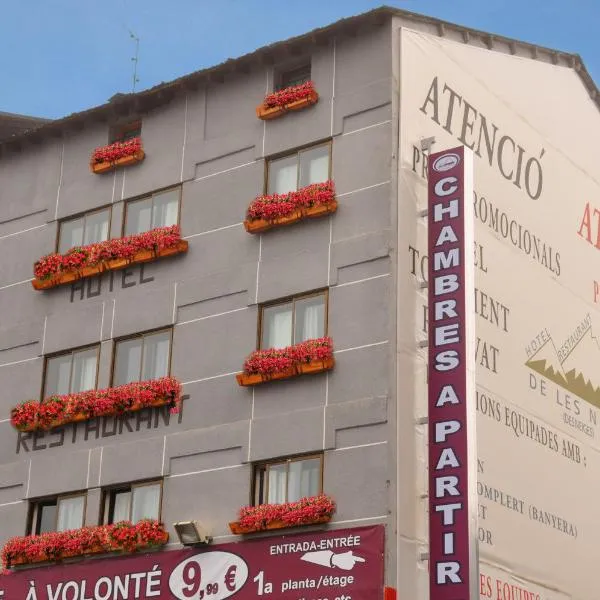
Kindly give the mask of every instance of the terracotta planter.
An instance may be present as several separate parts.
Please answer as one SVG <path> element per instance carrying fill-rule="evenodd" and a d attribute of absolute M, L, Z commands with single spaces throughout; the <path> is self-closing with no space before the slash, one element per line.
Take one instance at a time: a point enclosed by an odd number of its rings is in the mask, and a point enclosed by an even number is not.
<path fill-rule="evenodd" d="M 265 374 L 250 374 L 242 373 L 236 374 L 236 378 L 240 386 L 251 386 L 272 381 L 291 378 L 297 376 L 298 372 L 295 366 L 281 371 Z"/>
<path fill-rule="evenodd" d="M 84 267 L 81 270 L 64 272 L 52 278 L 42 280 L 32 279 L 32 287 L 37 290 L 42 290 L 47 289 L 68 283 L 80 278 L 92 277 L 106 271 L 114 271 L 122 269 L 128 266 L 152 261 L 156 259 L 171 256 L 182 253 L 187 252 L 188 248 L 188 240 L 180 240 L 176 245 L 162 250 L 156 253 L 152 250 L 139 250 L 131 259 L 121 258 L 117 258 L 109 260 L 94 266 Z"/>
<path fill-rule="evenodd" d="M 161 249 L 156 252 L 157 257 L 165 257 L 175 255 L 180 253 L 187 252 L 188 248 L 188 240 L 180 240 L 177 245 L 170 247 Z"/>
<path fill-rule="evenodd" d="M 323 372 L 331 369 L 335 366 L 335 361 L 333 357 L 332 357 L 323 361 L 314 361 L 307 363 L 299 363 L 297 367 L 300 374 L 311 374 Z"/>
<path fill-rule="evenodd" d="M 322 524 L 329 522 L 331 520 L 331 516 L 325 516 L 312 520 L 311 522 L 298 524 L 290 524 L 280 520 L 275 520 L 269 523 L 267 523 L 265 527 L 247 527 L 241 526 L 238 521 L 228 523 L 231 532 L 236 535 L 241 535 L 263 531 L 274 530 Z"/>
<path fill-rule="evenodd" d="M 244 387 L 257 385 L 265 382 L 291 378 L 296 376 L 308 374 L 315 374 L 333 369 L 335 362 L 334 358 L 332 357 L 323 361 L 313 361 L 309 363 L 299 363 L 292 368 L 277 372 L 268 374 L 250 374 L 242 373 L 236 374 L 236 378 L 239 385 Z"/>
<path fill-rule="evenodd" d="M 260 233 L 276 227 L 290 225 L 300 221 L 306 218 L 316 218 L 330 214 L 337 210 L 337 200 L 329 203 L 319 205 L 296 211 L 288 216 L 278 218 L 271 220 L 260 219 L 252 220 L 245 220 L 244 223 L 245 228 L 248 233 Z"/>
<path fill-rule="evenodd" d="M 268 107 L 263 104 L 259 105 L 256 109 L 257 117 L 262 120 L 271 120 L 279 117 L 289 111 L 295 111 L 303 109 L 315 104 L 318 100 L 319 97 L 317 92 L 313 91 L 310 95 L 305 98 L 303 98 L 282 106 Z"/>
<path fill-rule="evenodd" d="M 336 212 L 337 208 L 337 200 L 333 200 L 326 204 L 322 204 L 313 206 L 308 208 L 304 211 L 304 216 L 308 218 L 318 218 Z"/>
<path fill-rule="evenodd" d="M 125 258 L 114 258 L 106 261 L 107 270 L 118 270 L 124 268 L 129 264 L 129 260 Z"/>
<path fill-rule="evenodd" d="M 112 162 L 108 161 L 98 163 L 90 162 L 90 168 L 93 173 L 99 174 L 107 172 L 117 168 L 132 165 L 140 162 L 145 159 L 145 154 L 143 150 L 140 150 L 132 154 L 118 159 Z"/>

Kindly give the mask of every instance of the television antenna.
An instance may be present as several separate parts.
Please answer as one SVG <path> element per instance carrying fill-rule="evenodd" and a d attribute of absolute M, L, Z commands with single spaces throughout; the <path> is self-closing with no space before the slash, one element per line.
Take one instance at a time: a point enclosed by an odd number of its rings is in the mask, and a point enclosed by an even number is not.
<path fill-rule="evenodd" d="M 135 91 L 136 85 L 139 81 L 139 78 L 137 76 L 137 71 L 139 56 L 139 46 L 140 38 L 134 34 L 131 30 L 129 30 L 130 38 L 135 41 L 135 56 L 130 59 L 133 63 L 132 86 L 132 93 L 136 92 Z"/>

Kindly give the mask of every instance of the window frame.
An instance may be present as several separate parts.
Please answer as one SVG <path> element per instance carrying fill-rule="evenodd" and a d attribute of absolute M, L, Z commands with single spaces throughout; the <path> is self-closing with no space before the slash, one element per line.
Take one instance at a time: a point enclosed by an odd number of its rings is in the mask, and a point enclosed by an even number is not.
<path fill-rule="evenodd" d="M 56 252 L 59 254 L 61 238 L 61 230 L 64 223 L 87 217 L 89 215 L 107 210 L 109 214 L 108 225 L 108 234 L 107 241 L 111 239 L 111 231 L 113 214 L 112 205 L 108 204 L 101 207 L 71 215 L 62 219 L 58 220 L 58 225 L 56 234 L 55 245 Z M 84 232 L 83 236 L 85 239 L 85 220 L 84 223 Z"/>
<path fill-rule="evenodd" d="M 295 72 L 299 72 L 303 70 L 308 70 L 308 77 L 306 81 L 310 81 L 312 77 L 312 63 L 310 59 L 290 65 L 283 65 L 282 67 L 275 70 L 274 83 L 274 91 L 279 91 L 288 87 L 296 85 L 301 85 L 303 84 L 284 82 L 286 77 Z"/>
<path fill-rule="evenodd" d="M 325 288 L 306 293 L 293 295 L 272 301 L 265 302 L 259 306 L 259 312 L 257 338 L 257 350 L 267 349 L 262 347 L 262 338 L 264 319 L 264 310 L 274 306 L 286 304 L 292 302 L 292 344 L 299 343 L 293 340 L 295 332 L 296 316 L 296 309 L 295 307 L 296 301 L 323 295 L 325 307 L 324 314 L 324 336 L 328 336 L 329 288 Z"/>
<path fill-rule="evenodd" d="M 289 469 L 290 463 L 316 459 L 320 459 L 319 491 L 316 494 L 322 494 L 324 486 L 324 451 L 302 454 L 266 460 L 257 462 L 252 465 L 252 477 L 250 493 L 250 506 L 256 506 L 267 503 L 268 497 L 268 475 L 269 467 L 283 464 L 287 464 L 286 481 L 286 498 L 285 502 L 290 502 L 287 498 L 288 487 Z"/>
<path fill-rule="evenodd" d="M 44 360 L 43 373 L 40 395 L 40 403 L 46 399 L 45 392 L 46 383 L 48 371 L 48 364 L 49 360 L 70 354 L 71 356 L 76 353 L 94 348 L 97 350 L 96 369 L 94 390 L 98 389 L 98 381 L 100 362 L 100 357 L 101 343 L 97 343 L 91 344 L 49 354 L 43 356 Z M 73 371 L 73 361 L 71 358 L 71 366 L 69 384 L 69 390 L 71 387 Z M 68 391 L 69 395 L 74 392 Z"/>
<path fill-rule="evenodd" d="M 114 509 L 114 498 L 116 493 L 123 492 L 130 492 L 132 501 L 134 488 L 146 487 L 156 485 L 160 486 L 159 487 L 158 519 L 160 522 L 162 515 L 163 498 L 164 488 L 164 479 L 157 479 L 145 480 L 122 484 L 106 487 L 102 489 L 101 507 L 99 518 L 99 525 L 106 525 L 114 523 Z M 128 520 L 132 522 L 131 519 L 134 502 L 130 501 Z"/>
<path fill-rule="evenodd" d="M 178 190 L 179 192 L 177 218 L 176 225 L 180 225 L 182 208 L 183 194 L 183 188 L 181 184 L 173 185 L 141 195 L 130 198 L 124 201 L 122 225 L 121 228 L 121 237 L 126 237 L 126 230 L 129 205 L 135 202 L 145 200 L 152 199 L 152 207 L 153 205 L 155 196 L 173 190 Z M 133 236 L 137 234 L 129 234 Z"/>
<path fill-rule="evenodd" d="M 328 180 L 331 180 L 332 176 L 333 156 L 333 139 L 329 138 L 326 140 L 298 147 L 291 151 L 287 151 L 269 156 L 265 158 L 263 193 L 268 194 L 269 185 L 270 167 L 271 163 L 277 160 L 291 157 L 296 155 L 297 159 L 297 167 L 296 190 L 298 190 L 299 179 L 300 175 L 299 162 L 300 153 L 310 149 L 315 149 L 322 146 L 329 146 Z"/>
<path fill-rule="evenodd" d="M 47 496 L 29 500 L 28 516 L 26 530 L 28 535 L 40 535 L 39 530 L 42 513 L 39 509 L 43 506 L 56 506 L 56 513 L 53 532 L 57 531 L 58 520 L 59 516 L 59 505 L 60 501 L 72 498 L 81 497 L 83 498 L 82 522 L 80 527 L 84 527 L 86 522 L 87 498 L 87 490 L 83 491 L 73 492 L 51 496 Z"/>
<path fill-rule="evenodd" d="M 114 339 L 112 353 L 111 366 L 110 387 L 114 387 L 115 373 L 117 350 L 117 345 L 120 343 L 138 338 L 142 338 L 159 333 L 168 331 L 170 332 L 169 349 L 169 357 L 167 373 L 165 376 L 170 376 L 172 364 L 173 338 L 174 328 L 172 325 L 167 327 L 162 327 Z M 143 364 L 144 356 L 144 347 L 142 350 L 142 356 L 140 364 L 140 376 Z M 136 381 L 145 381 L 140 379 Z"/>
<path fill-rule="evenodd" d="M 139 134 L 131 137 L 137 137 L 141 136 L 142 128 L 142 118 L 120 123 L 115 123 L 109 127 L 108 137 L 109 139 L 109 144 L 125 141 L 125 135 L 130 132 L 139 130 Z"/>

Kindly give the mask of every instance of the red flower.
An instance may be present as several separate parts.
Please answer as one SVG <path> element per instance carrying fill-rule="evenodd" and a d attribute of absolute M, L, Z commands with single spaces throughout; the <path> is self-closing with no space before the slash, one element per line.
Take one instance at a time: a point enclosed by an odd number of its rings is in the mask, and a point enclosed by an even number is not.
<path fill-rule="evenodd" d="M 114 162 L 120 158 L 132 155 L 141 150 L 142 146 L 140 137 L 136 137 L 129 140 L 123 141 L 118 141 L 106 146 L 100 147 L 95 149 L 92 156 L 92 163 Z"/>
<path fill-rule="evenodd" d="M 10 538 L 2 549 L 1 558 L 6 569 L 17 563 L 33 563 L 48 560 L 58 560 L 69 557 L 80 556 L 91 553 L 106 553 L 114 551 L 134 552 L 136 550 L 164 544 L 169 538 L 163 524 L 157 521 L 145 519 L 134 525 L 130 522 L 120 522 L 115 524 L 92 527 L 85 527 L 78 529 L 59 532 L 52 532 L 38 535 Z"/>
<path fill-rule="evenodd" d="M 262 374 L 266 375 L 287 370 L 300 363 L 308 363 L 314 361 L 324 361 L 332 357 L 333 353 L 333 343 L 330 337 L 325 337 L 321 338 L 313 339 L 292 346 L 280 349 L 276 349 L 256 350 L 244 361 L 244 372 L 247 374 Z"/>
<path fill-rule="evenodd" d="M 313 497 L 306 497 L 294 502 L 279 504 L 264 504 L 256 506 L 246 506 L 241 508 L 239 512 L 238 523 L 242 528 L 250 529 L 256 531 L 266 529 L 267 525 L 275 521 L 282 521 L 290 526 L 309 524 L 330 516 L 335 512 L 336 504 L 329 496 L 321 494 Z"/>
<path fill-rule="evenodd" d="M 133 409 L 139 409 L 152 406 L 157 401 L 166 399 L 173 412 L 178 412 L 181 399 L 181 385 L 174 377 L 164 377 L 158 379 L 132 383 L 100 390 L 93 390 L 60 396 L 56 395 L 47 398 L 42 402 L 28 401 L 11 409 L 11 423 L 17 430 L 48 429 L 74 421 L 76 416 L 84 415 L 85 419 L 122 414 Z"/>
<path fill-rule="evenodd" d="M 335 198 L 335 189 L 333 181 L 330 180 L 322 183 L 316 183 L 286 194 L 276 194 L 259 196 L 250 204 L 247 210 L 247 218 L 252 221 L 258 219 L 272 220 L 281 217 L 288 216 L 298 209 L 305 209 L 314 206 L 330 204 Z"/>
<path fill-rule="evenodd" d="M 292 102 L 309 97 L 314 93 L 314 84 L 311 80 L 302 84 L 295 86 L 291 86 L 267 95 L 264 101 L 264 106 L 268 108 L 279 106 L 284 106 Z"/>
<path fill-rule="evenodd" d="M 150 250 L 155 251 L 176 246 L 182 238 L 179 225 L 172 226 L 162 227 L 138 234 L 91 244 L 81 247 L 71 248 L 65 255 L 51 254 L 43 257 L 34 264 L 34 276 L 39 280 L 44 280 L 62 272 L 77 271 L 86 266 L 95 266 L 105 261 L 117 258 L 132 259 L 139 250 Z"/>

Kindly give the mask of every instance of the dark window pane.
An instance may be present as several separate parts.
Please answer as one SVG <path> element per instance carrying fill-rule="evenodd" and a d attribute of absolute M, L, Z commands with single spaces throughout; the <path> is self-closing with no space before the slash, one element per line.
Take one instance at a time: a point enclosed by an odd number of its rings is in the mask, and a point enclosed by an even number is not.
<path fill-rule="evenodd" d="M 54 531 L 56 526 L 57 507 L 56 503 L 52 504 L 40 504 L 38 507 L 38 529 L 35 533 L 39 534 Z"/>
<path fill-rule="evenodd" d="M 281 73 L 279 89 L 302 84 L 310 80 L 311 76 L 311 66 L 309 64 Z"/>

